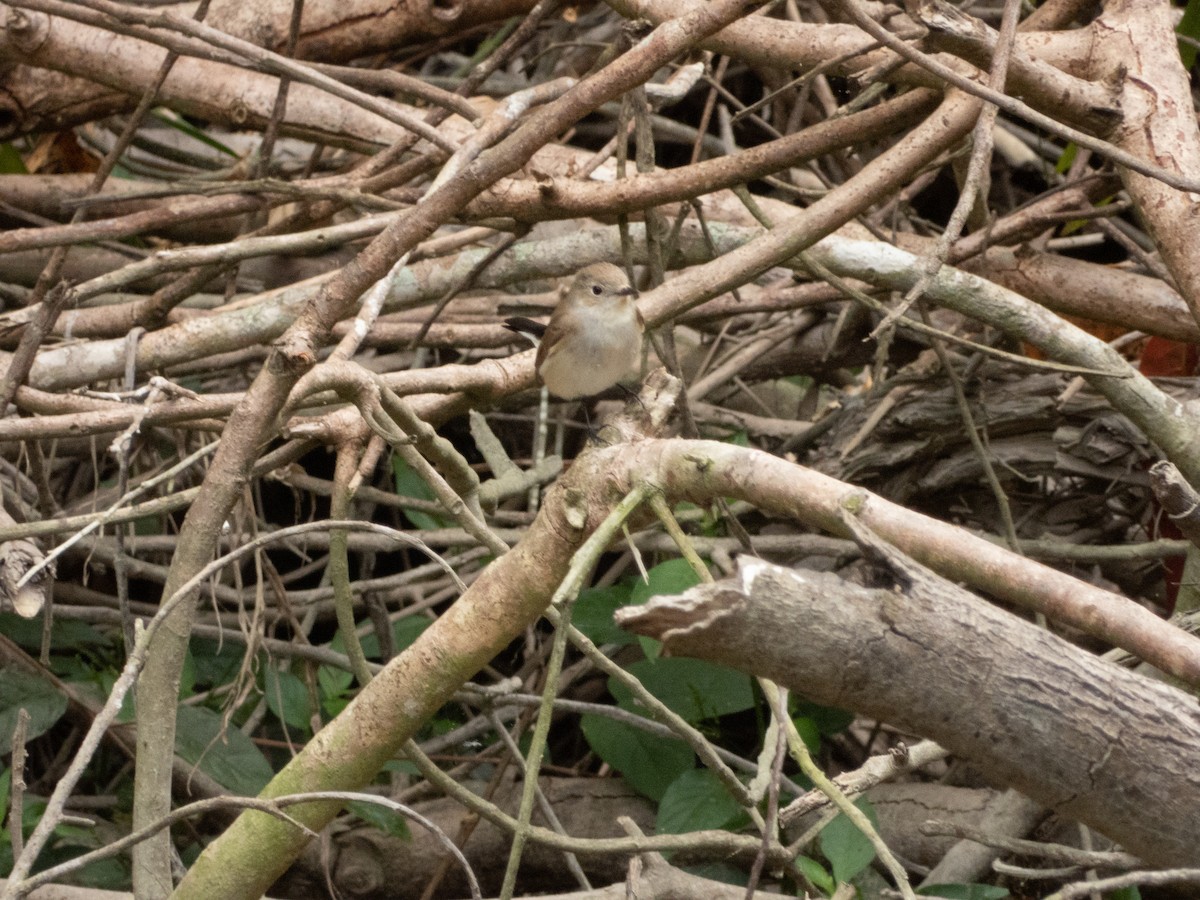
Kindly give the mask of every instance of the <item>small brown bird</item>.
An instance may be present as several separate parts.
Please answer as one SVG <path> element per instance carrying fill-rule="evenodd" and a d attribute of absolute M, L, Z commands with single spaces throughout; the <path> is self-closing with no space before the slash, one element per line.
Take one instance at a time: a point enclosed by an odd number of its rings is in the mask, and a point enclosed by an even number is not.
<path fill-rule="evenodd" d="M 535 370 L 550 394 L 563 399 L 576 399 L 594 396 L 615 385 L 631 371 L 639 361 L 644 324 L 635 302 L 636 293 L 622 269 L 610 263 L 596 263 L 586 267 L 577 274 L 546 325 L 521 317 L 507 318 L 504 323 L 507 328 L 530 339 L 537 347 Z"/>

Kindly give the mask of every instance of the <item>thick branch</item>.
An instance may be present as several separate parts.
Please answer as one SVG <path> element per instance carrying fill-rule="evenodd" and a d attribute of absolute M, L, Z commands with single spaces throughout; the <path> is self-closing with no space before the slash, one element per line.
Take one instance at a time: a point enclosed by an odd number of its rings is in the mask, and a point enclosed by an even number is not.
<path fill-rule="evenodd" d="M 1094 24 L 1095 41 L 1090 75 L 1095 80 L 1118 80 L 1123 122 L 1110 138 L 1123 150 L 1189 178 L 1200 177 L 1200 129 L 1197 124 L 1189 81 L 1180 59 L 1169 5 L 1138 0 L 1116 0 L 1105 5 L 1104 15 Z M 1199 212 L 1195 195 L 1172 188 L 1156 180 L 1122 169 L 1124 183 L 1194 317 L 1200 322 L 1200 249 L 1193 238 Z"/>
<path fill-rule="evenodd" d="M 747 559 L 737 577 L 616 612 L 619 624 L 663 641 L 670 652 L 709 659 L 778 682 L 821 703 L 852 709 L 929 737 L 980 766 L 991 780 L 1015 787 L 1047 807 L 1091 825 L 1151 862 L 1164 865 L 1198 865 L 1200 850 L 1193 838 L 1200 826 L 1200 719 L 1189 695 L 1100 660 L 1043 629 L 994 608 L 909 561 L 900 563 L 896 588 L 866 589 L 827 573 L 792 570 Z"/>
<path fill-rule="evenodd" d="M 483 189 L 527 162 L 539 148 L 593 109 L 649 79 L 657 69 L 707 35 L 748 11 L 746 0 L 720 0 L 695 14 L 661 25 L 623 56 L 532 115 L 509 137 L 483 153 L 455 177 L 432 189 L 421 204 L 387 229 L 318 293 L 280 340 L 274 354 L 231 419 L 199 498 L 188 513 L 180 537 L 181 552 L 175 556 L 165 591 L 168 595 L 189 579 L 212 554 L 221 525 L 239 497 L 250 468 L 296 381 L 315 360 L 316 350 L 362 294 L 412 248 L 460 210 Z M 178 889 L 179 896 L 259 896 L 302 846 L 304 838 L 292 828 L 242 831 L 235 825 L 220 846 L 211 846 Z M 155 668 L 159 703 L 147 713 L 169 721 L 173 713 L 181 662 L 194 611 L 182 604 L 177 619 L 162 630 L 172 639 L 160 641 L 146 668 L 147 679 Z M 145 773 L 139 766 L 137 789 L 161 800 L 141 812 L 148 822 L 161 817 L 170 801 L 162 771 Z M 443 696 L 429 711 L 406 699 L 406 715 L 421 717 L 445 700 Z M 473 656 L 442 661 L 470 674 Z M 139 746 L 139 761 L 163 757 L 161 749 Z M 316 757 L 323 760 L 325 731 L 309 745 Z M 220 878 L 231 889 L 216 891 L 203 887 L 207 878 Z M 336 811 L 325 804 L 312 812 L 314 820 L 326 820 Z M 244 854 L 237 869 L 225 864 L 229 852 Z M 476 654 L 489 652 L 485 642 L 471 632 Z M 152 869 L 164 873 L 165 843 Z M 148 879 L 149 896 L 160 896 L 163 887 Z M 362 759 L 358 777 L 381 759 Z M 362 738 L 359 725 L 352 726 L 355 744 Z M 139 717 L 145 708 L 143 691 L 139 688 Z"/>

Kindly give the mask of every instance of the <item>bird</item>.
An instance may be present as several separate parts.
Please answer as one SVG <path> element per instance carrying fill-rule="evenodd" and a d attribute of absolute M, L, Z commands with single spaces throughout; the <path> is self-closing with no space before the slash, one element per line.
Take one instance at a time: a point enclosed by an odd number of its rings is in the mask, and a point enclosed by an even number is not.
<path fill-rule="evenodd" d="M 639 362 L 645 323 L 636 305 L 637 293 L 622 269 L 610 263 L 602 262 L 586 266 L 577 273 L 546 325 L 521 316 L 504 319 L 505 327 L 527 338 L 537 346 L 535 371 L 551 395 L 566 401 L 592 397 L 619 383 Z"/>

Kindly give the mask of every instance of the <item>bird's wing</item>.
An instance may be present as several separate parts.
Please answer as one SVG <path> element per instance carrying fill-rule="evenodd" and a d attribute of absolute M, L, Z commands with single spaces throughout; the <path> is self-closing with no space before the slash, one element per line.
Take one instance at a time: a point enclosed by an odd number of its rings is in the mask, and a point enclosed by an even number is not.
<path fill-rule="evenodd" d="M 527 338 L 536 346 L 540 343 L 547 329 L 546 324 L 524 317 L 511 317 L 504 320 L 503 324 L 505 328 Z"/>
<path fill-rule="evenodd" d="M 560 349 L 563 343 L 562 338 L 566 335 L 562 320 L 552 317 L 546 328 L 539 344 L 535 364 L 535 371 L 540 371 L 544 363 Z"/>

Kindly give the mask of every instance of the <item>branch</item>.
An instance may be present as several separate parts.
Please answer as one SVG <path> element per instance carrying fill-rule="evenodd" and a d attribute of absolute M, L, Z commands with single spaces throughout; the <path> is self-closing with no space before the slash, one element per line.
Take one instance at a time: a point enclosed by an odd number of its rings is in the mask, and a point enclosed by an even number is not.
<path fill-rule="evenodd" d="M 784 684 L 820 703 L 854 710 L 926 736 L 982 767 L 991 779 L 1013 786 L 1049 808 L 1093 826 L 1145 858 L 1161 865 L 1197 864 L 1200 852 L 1192 838 L 1200 824 L 1200 784 L 1185 775 L 1200 764 L 1200 725 L 1188 695 L 1103 662 L 1046 631 L 978 600 L 876 540 L 872 550 L 885 553 L 897 580 L 894 588 L 865 589 L 827 573 L 797 571 L 746 559 L 737 577 L 617 611 L 617 623 L 662 641 L 671 652 L 712 660 Z"/>

